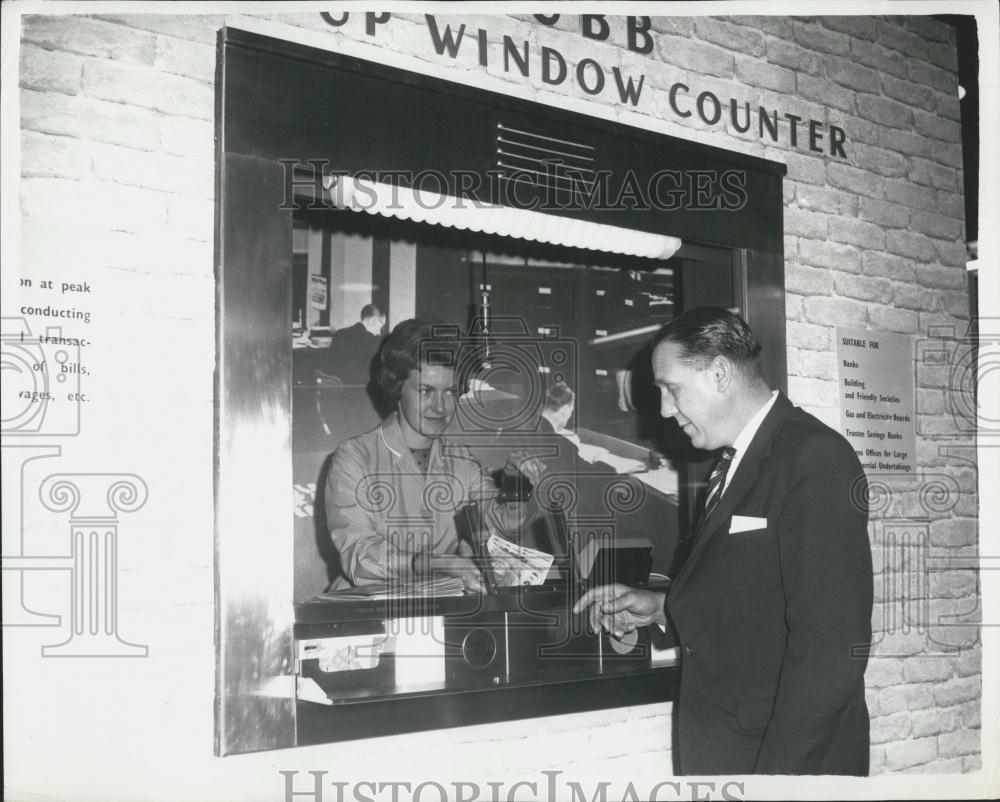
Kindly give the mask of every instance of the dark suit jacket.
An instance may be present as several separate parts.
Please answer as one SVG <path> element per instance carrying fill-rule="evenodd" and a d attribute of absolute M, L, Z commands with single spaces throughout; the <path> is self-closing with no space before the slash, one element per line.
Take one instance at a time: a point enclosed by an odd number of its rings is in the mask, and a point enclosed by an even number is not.
<path fill-rule="evenodd" d="M 855 452 L 843 437 L 780 395 L 745 452 L 710 520 L 700 524 L 687 560 L 671 586 L 665 608 L 682 649 L 681 688 L 676 710 L 675 745 L 683 774 L 868 774 L 869 723 L 863 678 L 870 641 L 873 586 L 871 553 L 867 532 L 867 483 Z M 734 514 L 767 520 L 755 531 L 730 532 Z"/>
<path fill-rule="evenodd" d="M 349 327 L 335 331 L 328 358 L 322 368 L 326 373 L 339 377 L 346 384 L 366 384 L 371 377 L 372 363 L 381 342 L 381 338 L 370 334 L 363 324 L 359 322 Z"/>

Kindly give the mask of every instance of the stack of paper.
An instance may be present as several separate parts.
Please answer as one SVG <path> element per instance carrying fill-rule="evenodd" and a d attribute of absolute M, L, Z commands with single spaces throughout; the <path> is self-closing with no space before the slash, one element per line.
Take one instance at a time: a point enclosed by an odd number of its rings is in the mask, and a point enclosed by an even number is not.
<path fill-rule="evenodd" d="M 459 596 L 463 594 L 463 584 L 461 579 L 457 577 L 444 576 L 434 579 L 408 583 L 378 583 L 322 593 L 313 600 L 318 601 L 373 601 L 405 597 L 436 597 Z"/>

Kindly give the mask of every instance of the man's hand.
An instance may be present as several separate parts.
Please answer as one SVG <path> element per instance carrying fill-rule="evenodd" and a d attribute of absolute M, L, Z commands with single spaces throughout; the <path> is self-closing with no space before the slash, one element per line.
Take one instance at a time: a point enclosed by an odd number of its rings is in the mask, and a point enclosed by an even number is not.
<path fill-rule="evenodd" d="M 631 588 L 623 584 L 615 583 L 594 588 L 586 592 L 576 603 L 573 608 L 573 613 L 579 613 L 589 608 L 590 623 L 593 630 L 598 633 L 602 628 L 619 639 L 626 633 L 634 631 L 638 627 L 654 623 L 666 625 L 663 609 L 665 594 L 658 592 Z"/>

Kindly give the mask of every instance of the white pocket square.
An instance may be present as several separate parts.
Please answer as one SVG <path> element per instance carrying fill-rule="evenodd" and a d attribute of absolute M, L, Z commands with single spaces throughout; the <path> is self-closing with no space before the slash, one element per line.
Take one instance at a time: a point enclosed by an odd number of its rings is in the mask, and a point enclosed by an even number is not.
<path fill-rule="evenodd" d="M 762 529 L 767 527 L 767 519 L 760 517 L 733 515 L 731 519 L 731 523 L 729 533 L 740 533 L 749 531 Z"/>

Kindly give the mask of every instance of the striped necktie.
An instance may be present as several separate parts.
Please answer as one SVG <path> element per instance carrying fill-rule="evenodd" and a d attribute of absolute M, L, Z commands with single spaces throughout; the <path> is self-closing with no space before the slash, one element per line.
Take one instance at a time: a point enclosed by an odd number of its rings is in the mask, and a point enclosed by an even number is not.
<path fill-rule="evenodd" d="M 725 447 L 722 452 L 710 476 L 704 511 L 703 521 L 706 521 L 719 503 L 729 469 L 736 452 L 733 447 Z"/>

